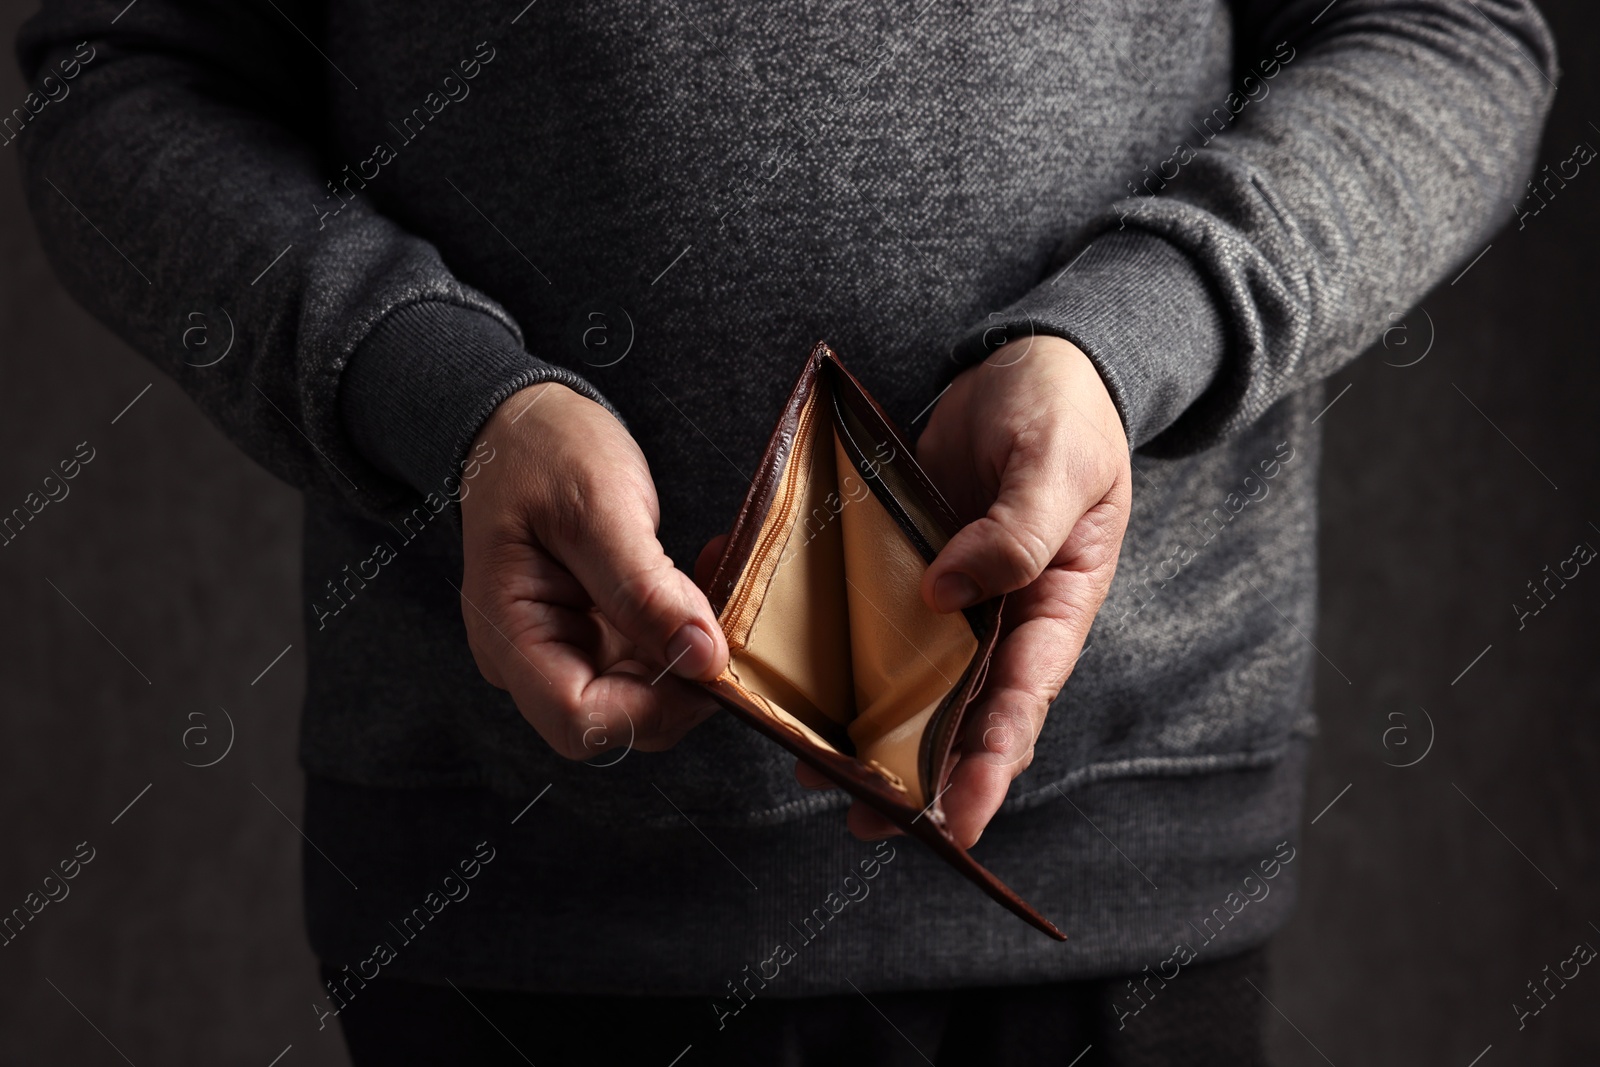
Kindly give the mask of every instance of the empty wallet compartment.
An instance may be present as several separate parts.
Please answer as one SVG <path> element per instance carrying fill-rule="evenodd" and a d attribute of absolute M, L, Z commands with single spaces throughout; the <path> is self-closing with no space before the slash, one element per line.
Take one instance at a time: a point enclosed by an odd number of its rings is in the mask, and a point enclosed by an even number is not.
<path fill-rule="evenodd" d="M 730 665 L 709 687 L 732 711 L 903 828 L 926 842 L 1004 905 L 1057 939 L 1064 936 L 967 855 L 944 830 L 940 799 L 951 765 L 951 750 L 964 713 L 979 687 L 997 636 L 1001 598 L 962 612 L 940 615 L 925 604 L 919 590 L 928 566 L 961 524 L 916 463 L 910 446 L 828 347 L 818 343 L 790 397 L 707 592 L 730 645 Z"/>

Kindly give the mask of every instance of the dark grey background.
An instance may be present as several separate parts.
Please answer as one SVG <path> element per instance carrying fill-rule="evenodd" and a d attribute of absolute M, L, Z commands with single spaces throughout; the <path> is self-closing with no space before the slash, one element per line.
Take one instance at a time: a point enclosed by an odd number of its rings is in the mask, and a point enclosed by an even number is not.
<path fill-rule="evenodd" d="M 1300 859 L 1306 883 L 1298 915 L 1274 947 L 1271 1041 L 1280 1064 L 1551 1064 L 1600 1061 L 1600 975 L 1584 970 L 1520 1031 L 1511 1005 L 1583 940 L 1600 947 L 1598 832 L 1600 567 L 1587 568 L 1521 631 L 1511 605 L 1583 540 L 1600 548 L 1600 498 L 1596 482 L 1596 242 L 1600 235 L 1600 167 L 1588 167 L 1520 230 L 1514 221 L 1461 279 L 1440 287 L 1376 349 L 1330 384 L 1323 500 L 1319 704 L 1324 733 L 1314 757 Z M 97 855 L 0 957 L 0 1063 L 270 1064 L 344 1064 L 334 1030 L 316 1031 L 314 965 L 301 931 L 295 729 L 304 671 L 297 600 L 299 497 L 246 460 L 163 378 L 70 302 L 52 278 L 26 216 L 14 166 L 0 164 L 0 514 L 10 510 L 84 440 L 97 451 L 62 502 L 50 504 L 0 556 L 0 913 L 9 912 L 84 840 Z M 1582 140 L 1600 148 L 1600 101 L 1592 74 L 1600 17 L 1587 0 L 1546 0 L 1566 72 L 1539 164 L 1557 164 Z M 2 0 L 0 39 L 9 42 L 33 3 Z M 0 64 L 0 101 L 20 100 L 25 90 L 10 62 Z"/>

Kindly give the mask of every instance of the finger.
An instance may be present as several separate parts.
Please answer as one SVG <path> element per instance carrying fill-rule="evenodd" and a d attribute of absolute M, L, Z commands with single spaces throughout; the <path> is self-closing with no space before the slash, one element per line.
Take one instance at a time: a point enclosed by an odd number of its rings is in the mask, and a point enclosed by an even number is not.
<path fill-rule="evenodd" d="M 1025 758 L 1018 763 L 1008 756 L 993 761 L 980 752 L 958 763 L 949 778 L 943 803 L 946 819 L 945 828 L 961 847 L 970 848 L 975 845 L 1003 802 L 1014 777 L 1031 762 L 1033 748 L 1029 744 Z"/>
<path fill-rule="evenodd" d="M 471 653 L 480 672 L 489 683 L 502 690 L 510 688 L 499 665 L 507 639 L 492 617 L 481 605 L 487 605 L 498 613 L 502 603 L 518 599 L 576 606 L 588 603 L 588 597 L 576 580 L 544 554 L 525 544 L 511 543 L 493 549 L 468 554 L 469 560 L 460 586 L 456 587 Z M 556 624 L 557 616 L 550 616 L 545 621 L 547 625 Z M 571 640 L 565 629 L 558 636 Z"/>
<path fill-rule="evenodd" d="M 458 590 L 470 647 L 487 679 L 504 689 L 503 679 L 488 678 L 490 669 L 498 676 L 498 661 L 506 639 L 499 629 L 499 617 L 512 602 L 523 601 L 534 606 L 541 640 L 561 641 L 583 650 L 599 671 L 637 654 L 632 644 L 605 621 L 576 580 L 540 552 L 523 547 L 519 564 L 494 570 L 492 577 L 479 581 L 471 594 L 465 585 Z M 477 606 L 481 604 L 490 606 L 487 612 Z"/>
<path fill-rule="evenodd" d="M 1102 498 L 1106 488 L 1101 485 L 1090 487 L 1088 478 L 1069 478 L 1065 464 L 1039 452 L 1020 447 L 1013 450 L 1002 475 L 997 496 L 984 515 L 961 529 L 940 552 L 923 577 L 922 595 L 928 604 L 940 613 L 960 610 L 1000 594 L 1019 590 L 1034 581 L 1053 562 L 1082 515 Z"/>
<path fill-rule="evenodd" d="M 631 715 L 623 711 L 620 716 L 627 725 L 627 747 L 646 752 L 662 752 L 674 747 L 688 733 L 720 710 L 720 706 L 703 691 L 693 684 L 637 661 L 622 661 L 604 673 L 629 673 L 662 692 L 657 695 L 662 709 L 661 717 L 653 722 L 647 716 L 642 723 L 635 723 Z M 606 720 L 605 742 L 612 740 L 616 716 L 598 715 L 592 711 L 584 716 L 590 721 Z M 586 756 L 595 756 L 595 743 L 586 742 Z"/>
<path fill-rule="evenodd" d="M 635 660 L 617 659 L 607 671 L 596 670 L 596 652 L 608 643 L 601 620 L 591 611 L 573 609 L 528 598 L 486 594 L 481 603 L 463 589 L 463 609 L 475 658 L 489 667 L 485 675 L 509 691 L 522 714 L 558 753 L 578 760 L 599 754 L 594 742 L 598 735 L 613 749 L 618 738 L 643 751 L 669 747 L 716 708 L 705 692 Z M 516 577 L 506 578 L 503 568 L 484 575 L 482 584 L 494 591 L 515 588 L 538 590 L 537 573 L 556 566 L 530 547 Z"/>
<path fill-rule="evenodd" d="M 609 635 L 594 612 L 558 611 L 553 604 L 542 628 L 543 639 L 561 641 L 583 651 L 600 672 L 627 658 L 632 648 L 618 635 Z M 500 665 L 504 652 L 502 646 L 509 648 L 508 640 L 500 629 L 461 592 L 461 607 L 467 626 L 469 648 L 480 671 L 491 684 L 503 690 L 509 688 Z M 482 618 L 473 618 L 474 613 L 482 613 Z"/>
<path fill-rule="evenodd" d="M 467 627 L 469 649 L 476 665 L 484 679 L 497 689 L 505 690 L 507 688 L 504 678 L 499 669 L 497 657 L 489 654 L 486 647 L 480 649 L 480 642 L 474 638 L 475 628 L 469 623 Z M 462 608 L 464 617 L 469 608 L 463 599 Z"/>
<path fill-rule="evenodd" d="M 649 675 L 647 665 L 625 661 L 603 673 L 595 673 L 592 663 L 580 648 L 561 641 L 512 640 L 498 663 L 519 710 L 553 749 L 569 759 L 587 759 L 623 745 L 642 751 L 661 751 L 669 748 L 717 709 L 707 693 L 667 674 Z"/>
<path fill-rule="evenodd" d="M 690 679 L 711 679 L 726 666 L 728 653 L 725 639 L 704 594 L 689 577 L 673 565 L 656 538 L 652 514 L 637 499 L 613 492 L 587 493 L 573 522 L 545 543 L 577 579 L 610 622 L 649 658 L 678 676 Z"/>
<path fill-rule="evenodd" d="M 695 563 L 694 572 L 696 583 L 700 588 L 705 589 L 709 586 L 729 538 L 729 534 L 722 534 L 714 537 L 703 547 Z"/>
<path fill-rule="evenodd" d="M 615 760 L 630 750 L 663 751 L 673 746 L 698 720 L 680 720 L 683 729 L 673 729 L 670 725 L 655 731 L 642 731 L 637 717 L 625 712 L 606 714 L 596 709 L 574 712 L 582 729 L 580 758 L 587 759 L 602 756 Z M 632 660 L 622 660 L 600 674 L 626 674 L 648 679 L 653 675 L 648 665 Z"/>
<path fill-rule="evenodd" d="M 1035 745 L 1052 701 L 1058 695 L 1074 667 L 1102 597 L 1096 575 L 1053 569 L 1016 600 L 1020 617 L 995 652 L 981 701 L 965 727 L 960 750 L 962 755 L 950 777 L 943 804 L 950 833 L 966 848 L 975 843 L 1006 797 L 1012 781 L 1032 763 Z"/>

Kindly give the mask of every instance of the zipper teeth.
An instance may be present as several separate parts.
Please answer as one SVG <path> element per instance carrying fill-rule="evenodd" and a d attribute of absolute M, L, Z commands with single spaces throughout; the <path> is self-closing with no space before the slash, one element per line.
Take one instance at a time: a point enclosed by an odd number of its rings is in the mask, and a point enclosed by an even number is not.
<path fill-rule="evenodd" d="M 800 471 L 798 462 L 804 455 L 808 472 L 811 458 L 807 451 L 816 414 L 816 394 L 807 403 L 796 433 L 795 442 L 785 474 L 782 495 L 778 504 L 776 520 L 770 525 L 747 562 L 745 571 L 748 576 L 752 565 L 758 566 L 772 548 L 773 544 L 788 526 L 788 518 L 797 496 Z M 728 613 L 729 625 L 724 629 L 730 635 L 740 630 L 744 610 L 754 593 L 757 582 L 749 581 L 738 592 Z"/>

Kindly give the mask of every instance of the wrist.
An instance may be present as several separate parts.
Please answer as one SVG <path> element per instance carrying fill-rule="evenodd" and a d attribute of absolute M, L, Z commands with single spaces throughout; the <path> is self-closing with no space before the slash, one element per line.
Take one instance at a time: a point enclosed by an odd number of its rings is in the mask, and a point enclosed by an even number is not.
<path fill-rule="evenodd" d="M 1130 229 L 1100 233 L 1061 273 L 1041 283 L 961 336 L 952 351 L 958 364 L 992 359 L 999 348 L 1046 335 L 1071 339 L 1097 366 L 1117 407 L 1126 438 L 1135 447 L 1147 449 L 1158 436 L 1163 440 L 1150 451 L 1180 455 L 1214 442 L 1226 404 L 1214 409 L 1199 402 L 1221 372 L 1228 343 L 1223 313 L 1199 258 L 1156 233 Z"/>
<path fill-rule="evenodd" d="M 526 428 L 539 424 L 542 408 L 560 408 L 563 398 L 551 394 L 564 393 L 574 398 L 579 395 L 561 383 L 553 381 L 542 381 L 517 390 L 500 402 L 485 420 L 474 441 L 474 446 L 484 443 L 493 443 L 492 439 L 503 438 L 510 433 L 513 426 Z"/>
<path fill-rule="evenodd" d="M 1098 428 L 1126 448 L 1127 434 L 1123 417 L 1113 395 L 1111 384 L 1102 368 L 1077 344 L 1059 336 L 1044 334 L 1031 334 L 1010 340 L 996 348 L 984 364 L 997 370 L 1033 364 L 1027 371 L 1047 380 L 1054 395 L 1041 396 L 1041 405 L 1047 407 L 1062 402 L 1091 418 Z"/>

